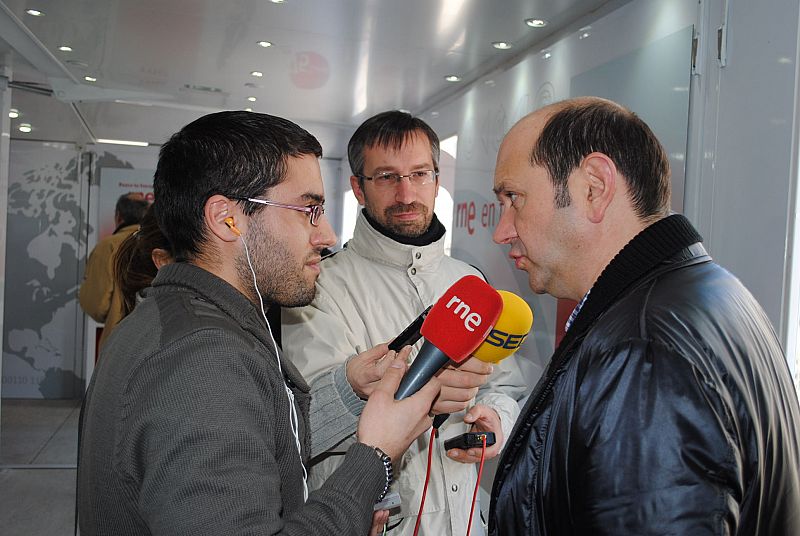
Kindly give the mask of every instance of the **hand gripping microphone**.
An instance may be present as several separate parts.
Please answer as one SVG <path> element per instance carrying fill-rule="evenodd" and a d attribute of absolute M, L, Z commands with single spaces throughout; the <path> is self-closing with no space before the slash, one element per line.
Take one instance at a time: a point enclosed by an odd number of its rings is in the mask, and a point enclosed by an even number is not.
<path fill-rule="evenodd" d="M 497 290 L 503 301 L 502 312 L 485 341 L 477 348 L 473 354 L 476 358 L 482 361 L 495 364 L 516 352 L 528 336 L 533 324 L 533 313 L 529 305 L 522 298 L 515 294 L 504 290 Z"/>
<path fill-rule="evenodd" d="M 401 400 L 413 394 L 428 382 L 435 373 L 450 361 L 460 363 L 469 357 L 490 333 L 502 310 L 503 300 L 498 292 L 477 276 L 470 275 L 462 278 L 452 285 L 433 306 L 422 324 L 420 331 L 425 341 L 402 381 L 395 395 L 395 400 Z"/>

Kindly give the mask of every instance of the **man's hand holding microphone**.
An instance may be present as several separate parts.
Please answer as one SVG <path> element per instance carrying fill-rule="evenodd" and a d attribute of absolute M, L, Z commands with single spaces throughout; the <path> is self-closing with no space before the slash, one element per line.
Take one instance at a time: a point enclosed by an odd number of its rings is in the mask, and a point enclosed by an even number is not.
<path fill-rule="evenodd" d="M 492 365 L 515 352 L 524 340 L 532 324 L 532 312 L 524 300 L 509 292 L 495 290 L 478 277 L 467 275 L 451 286 L 433 307 L 423 313 L 403 334 L 408 344 L 414 344 L 420 336 L 425 337 L 425 342 L 396 390 L 394 398 L 400 402 L 420 390 L 433 378 L 439 391 L 430 410 L 432 414 L 454 413 L 466 409 L 477 394 L 478 388 L 487 382 L 492 371 Z M 408 356 L 408 347 L 392 358 L 393 353 L 385 354 L 389 347 L 383 344 L 350 359 L 347 365 L 347 376 L 355 392 L 362 398 L 372 398 L 380 379 L 395 362 Z M 494 432 L 497 439 L 495 445 L 487 449 L 486 458 L 496 456 L 502 447 L 503 437 L 500 418 L 496 411 L 486 406 L 478 404 L 469 409 L 464 421 L 472 426 L 473 431 Z M 471 449 L 467 451 L 452 449 L 447 454 L 455 460 L 470 464 L 480 459 L 480 450 Z M 361 422 L 365 424 L 363 412 Z"/>

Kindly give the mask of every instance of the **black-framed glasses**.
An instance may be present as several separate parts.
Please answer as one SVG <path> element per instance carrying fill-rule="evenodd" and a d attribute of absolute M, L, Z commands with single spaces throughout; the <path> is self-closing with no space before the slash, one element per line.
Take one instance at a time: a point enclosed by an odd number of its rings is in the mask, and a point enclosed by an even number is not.
<path fill-rule="evenodd" d="M 384 172 L 378 173 L 372 176 L 358 175 L 360 179 L 372 181 L 377 187 L 384 188 L 392 187 L 401 182 L 404 178 L 408 178 L 411 184 L 415 186 L 424 186 L 433 183 L 435 179 L 439 175 L 438 171 L 428 169 L 426 170 L 417 170 L 405 175 L 391 172 Z"/>
<path fill-rule="evenodd" d="M 239 198 L 239 200 L 244 200 L 260 204 L 293 210 L 303 212 L 308 214 L 312 226 L 318 226 L 319 220 L 320 218 L 325 212 L 324 206 L 320 204 L 305 206 L 286 204 L 273 201 L 255 198 Z"/>

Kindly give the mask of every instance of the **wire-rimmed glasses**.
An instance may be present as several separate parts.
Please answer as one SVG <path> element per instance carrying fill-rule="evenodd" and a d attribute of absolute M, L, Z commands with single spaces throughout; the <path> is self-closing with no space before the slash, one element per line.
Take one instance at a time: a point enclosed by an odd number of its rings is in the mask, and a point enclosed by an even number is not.
<path fill-rule="evenodd" d="M 438 171 L 429 169 L 425 170 L 417 170 L 405 175 L 392 172 L 380 172 L 372 176 L 360 175 L 356 176 L 363 180 L 371 180 L 378 188 L 388 188 L 400 183 L 403 179 L 408 178 L 411 184 L 415 186 L 424 186 L 433 183 L 435 179 L 439 175 Z"/>
<path fill-rule="evenodd" d="M 317 226 L 319 222 L 319 218 L 325 213 L 324 205 L 318 204 L 306 206 L 294 205 L 256 198 L 239 198 L 240 200 L 244 200 L 260 204 L 293 210 L 307 213 L 309 216 L 310 222 L 312 226 Z"/>

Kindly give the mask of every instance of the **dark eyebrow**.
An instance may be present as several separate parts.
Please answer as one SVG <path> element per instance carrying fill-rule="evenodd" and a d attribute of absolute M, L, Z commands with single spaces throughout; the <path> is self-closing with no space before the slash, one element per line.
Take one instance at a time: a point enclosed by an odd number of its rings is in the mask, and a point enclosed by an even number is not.
<path fill-rule="evenodd" d="M 422 162 L 410 166 L 411 172 L 422 170 L 434 169 L 436 167 L 432 163 L 426 162 Z M 375 169 L 374 174 L 383 173 L 387 173 L 400 174 L 400 171 L 397 170 L 395 166 L 380 166 Z"/>
<path fill-rule="evenodd" d="M 305 201 L 310 201 L 316 204 L 324 205 L 325 199 L 323 195 L 312 193 L 306 193 L 301 196 Z"/>

